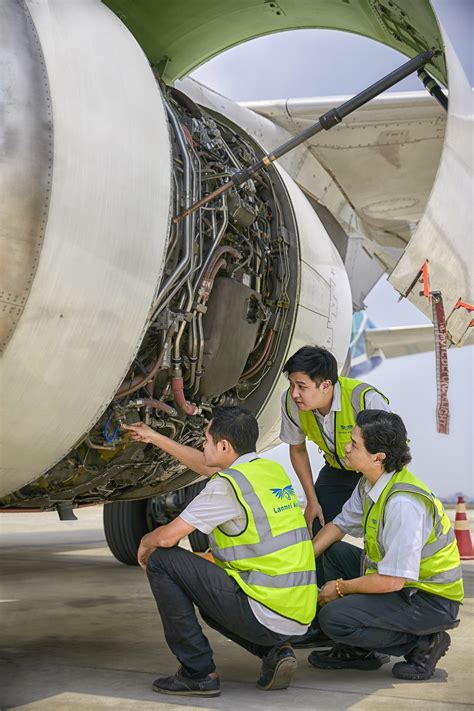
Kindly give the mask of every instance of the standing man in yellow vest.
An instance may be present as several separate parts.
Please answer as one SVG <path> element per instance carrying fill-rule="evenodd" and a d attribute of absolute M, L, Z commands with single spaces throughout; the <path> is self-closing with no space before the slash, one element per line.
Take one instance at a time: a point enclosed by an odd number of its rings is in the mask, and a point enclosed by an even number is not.
<path fill-rule="evenodd" d="M 338 376 L 337 361 L 329 351 L 321 347 L 303 346 L 285 364 L 283 370 L 289 381 L 289 387 L 282 396 L 280 439 L 289 445 L 291 463 L 301 483 L 307 501 L 304 516 L 312 536 L 326 523 L 331 521 L 338 514 L 360 480 L 360 474 L 345 458 L 345 448 L 350 439 L 358 412 L 367 409 L 389 410 L 387 398 L 373 387 L 361 381 Z M 294 648 L 309 648 L 326 641 L 315 619 L 306 634 L 292 640 Z M 325 462 L 314 484 L 312 471 L 306 444 L 307 439 L 316 443 L 324 456 Z M 317 565 L 317 578 L 319 587 L 325 583 L 323 566 Z"/>
<path fill-rule="evenodd" d="M 411 459 L 407 441 L 407 432 L 401 419 L 393 413 L 367 410 L 358 414 L 351 440 L 346 449 L 346 461 L 363 474 L 363 478 L 340 514 L 315 535 L 313 543 L 316 556 L 321 556 L 327 582 L 320 592 L 318 620 L 322 631 L 337 644 L 328 652 L 311 652 L 309 662 L 315 667 L 327 669 L 355 668 L 360 669 L 376 669 L 384 662 L 380 654 L 406 658 L 393 666 L 392 673 L 397 678 L 412 680 L 427 680 L 433 675 L 437 663 L 450 646 L 450 638 L 446 630 L 457 626 L 456 616 L 463 599 L 463 585 L 459 553 L 452 527 L 440 501 L 425 484 L 405 468 Z M 364 538 L 364 550 L 340 541 L 346 534 Z"/>
<path fill-rule="evenodd" d="M 282 418 L 280 439 L 289 445 L 292 465 L 302 485 L 306 498 L 305 520 L 313 534 L 340 512 L 344 504 L 350 497 L 360 478 L 360 474 L 345 458 L 345 448 L 350 439 L 358 412 L 367 409 L 389 410 L 387 398 L 373 387 L 360 381 L 338 376 L 337 361 L 329 351 L 319 347 L 303 346 L 285 364 L 283 370 L 289 381 L 289 389 L 283 394 L 281 410 Z M 314 441 L 324 455 L 325 462 L 314 485 L 312 472 L 306 445 L 306 439 Z"/>
<path fill-rule="evenodd" d="M 178 458 L 183 464 L 200 474 L 212 477 L 204 489 L 174 521 L 151 532 L 142 539 L 138 553 L 139 564 L 146 569 L 162 621 L 167 643 L 181 665 L 176 675 L 155 679 L 153 690 L 175 695 L 217 696 L 221 693 L 211 648 L 196 618 L 195 605 L 207 624 L 263 660 L 258 686 L 265 690 L 288 688 L 297 660 L 288 641 L 295 634 L 303 634 L 315 614 L 317 594 L 313 548 L 298 501 L 290 481 L 283 468 L 275 462 L 258 457 L 255 452 L 258 433 L 257 419 L 247 410 L 237 407 L 215 408 L 206 432 L 203 453 L 177 443 L 142 424 L 126 426 L 135 441 L 152 443 Z M 196 529 L 209 535 L 215 564 L 177 546 L 179 541 Z"/>

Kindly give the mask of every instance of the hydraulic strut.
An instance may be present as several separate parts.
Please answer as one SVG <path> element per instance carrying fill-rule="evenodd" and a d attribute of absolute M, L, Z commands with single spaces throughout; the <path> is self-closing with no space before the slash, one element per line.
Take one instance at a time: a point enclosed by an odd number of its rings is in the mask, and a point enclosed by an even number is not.
<path fill-rule="evenodd" d="M 189 207 L 179 215 L 173 218 L 174 223 L 181 221 L 201 207 L 232 188 L 240 186 L 250 179 L 253 174 L 272 163 L 311 137 L 323 130 L 328 130 L 339 123 L 348 115 L 414 72 L 419 70 L 441 51 L 437 49 L 432 49 L 418 55 L 364 90 L 338 107 L 331 109 L 320 117 L 314 124 L 277 148 L 252 165 L 235 173 L 230 180 L 211 193 Z"/>
<path fill-rule="evenodd" d="M 448 111 L 448 99 L 437 82 L 422 68 L 417 71 L 418 76 L 427 90 L 438 102 L 442 106 L 445 111 Z"/>

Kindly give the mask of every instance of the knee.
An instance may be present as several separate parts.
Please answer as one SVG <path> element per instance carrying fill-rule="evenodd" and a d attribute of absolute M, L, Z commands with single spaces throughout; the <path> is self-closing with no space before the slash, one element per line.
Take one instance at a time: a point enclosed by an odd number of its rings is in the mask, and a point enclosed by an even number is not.
<path fill-rule="evenodd" d="M 318 614 L 318 619 L 319 625 L 324 633 L 332 639 L 336 640 L 347 636 L 354 627 L 354 621 L 351 614 L 347 614 L 348 610 L 345 610 L 344 600 L 334 600 L 321 608 Z"/>
<path fill-rule="evenodd" d="M 171 558 L 171 553 L 174 549 L 166 548 L 156 548 L 151 554 L 148 559 L 147 566 L 147 573 L 153 572 L 154 573 L 159 572 L 165 569 L 169 569 Z"/>

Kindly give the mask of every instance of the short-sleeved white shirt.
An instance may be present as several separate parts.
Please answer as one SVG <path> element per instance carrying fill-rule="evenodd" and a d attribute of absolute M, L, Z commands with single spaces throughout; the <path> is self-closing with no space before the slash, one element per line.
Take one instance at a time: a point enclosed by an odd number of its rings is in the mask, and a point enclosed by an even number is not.
<path fill-rule="evenodd" d="M 382 542 L 385 555 L 378 565 L 379 574 L 406 578 L 411 581 L 418 581 L 422 549 L 431 533 L 433 525 L 433 514 L 431 504 L 418 496 L 399 492 L 389 498 L 384 509 L 384 522 Z M 351 497 L 345 504 L 341 512 L 332 522 L 346 534 L 363 539 L 364 533 L 362 523 L 364 511 L 360 489 L 361 485 L 375 504 L 395 472 L 383 474 L 373 486 L 364 478 L 355 489 Z"/>
<path fill-rule="evenodd" d="M 299 411 L 297 405 L 291 397 L 289 399 L 289 409 L 291 417 L 288 415 L 286 407 L 286 398 L 287 392 L 286 389 L 282 396 L 281 403 L 281 422 L 280 439 L 285 443 L 294 445 L 304 443 L 306 436 L 299 424 Z M 318 410 L 314 410 L 313 413 L 317 420 L 325 440 L 328 446 L 329 451 L 335 452 L 334 439 L 334 431 L 335 413 L 341 411 L 341 387 L 338 381 L 334 386 L 333 398 L 330 411 L 327 415 L 322 415 Z M 376 409 L 391 412 L 387 402 L 381 394 L 374 390 L 369 390 L 365 396 L 365 405 L 366 409 Z"/>

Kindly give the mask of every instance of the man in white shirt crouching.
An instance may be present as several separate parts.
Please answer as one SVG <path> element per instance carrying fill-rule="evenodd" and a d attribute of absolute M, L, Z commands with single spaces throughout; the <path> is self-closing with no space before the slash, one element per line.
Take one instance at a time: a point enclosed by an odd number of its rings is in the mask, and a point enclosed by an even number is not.
<path fill-rule="evenodd" d="M 168 646 L 182 666 L 175 675 L 156 679 L 153 685 L 154 691 L 176 695 L 216 696 L 220 694 L 220 685 L 211 647 L 197 620 L 195 606 L 207 624 L 263 660 L 258 686 L 265 690 L 287 688 L 296 666 L 296 659 L 288 639 L 305 632 L 315 614 L 317 593 L 313 547 L 299 503 L 290 481 L 283 468 L 276 462 L 258 457 L 255 452 L 259 426 L 253 414 L 240 407 L 215 408 L 205 434 L 205 441 L 202 452 L 180 444 L 156 432 L 142 423 L 126 426 L 135 441 L 152 443 L 175 457 L 189 468 L 205 476 L 213 476 L 204 489 L 174 521 L 151 532 L 142 539 L 138 552 L 138 561 L 147 572 L 151 588 L 156 600 Z M 177 546 L 178 541 L 196 529 L 209 535 L 215 564 Z"/>

